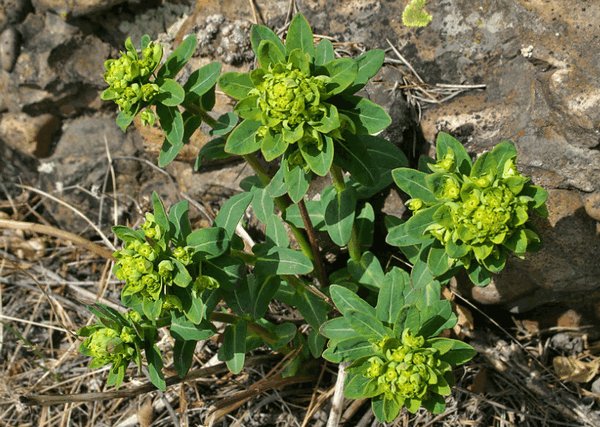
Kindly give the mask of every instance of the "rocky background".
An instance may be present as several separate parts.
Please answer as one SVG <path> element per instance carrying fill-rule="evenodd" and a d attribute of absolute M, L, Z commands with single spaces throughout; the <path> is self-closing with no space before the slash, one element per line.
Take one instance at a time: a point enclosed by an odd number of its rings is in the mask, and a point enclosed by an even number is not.
<path fill-rule="evenodd" d="M 503 139 L 512 139 L 518 147 L 521 168 L 550 191 L 550 217 L 537 225 L 545 243 L 543 250 L 524 261 L 515 260 L 490 288 L 472 290 L 474 300 L 489 304 L 503 304 L 518 313 L 549 303 L 562 303 L 600 312 L 600 255 L 600 24 L 600 3 L 592 1 L 500 0 L 491 1 L 449 0 L 431 1 L 432 25 L 415 31 L 401 26 L 402 1 L 378 0 L 297 0 L 296 7 L 307 15 L 317 34 L 333 36 L 350 54 L 357 45 L 387 49 L 390 62 L 367 90 L 373 99 L 386 105 L 395 121 L 387 136 L 410 152 L 428 152 L 437 132 L 443 129 L 458 136 L 475 156 Z M 163 41 L 169 49 L 187 33 L 195 31 L 201 44 L 194 65 L 217 59 L 233 67 L 247 67 L 252 60 L 248 40 L 249 27 L 255 18 L 276 28 L 283 25 L 292 3 L 282 0 L 259 1 L 254 11 L 246 0 L 179 2 L 107 0 L 2 0 L 0 11 L 0 142 L 4 153 L 1 172 L 6 193 L 15 195 L 20 192 L 9 184 L 19 181 L 59 195 L 109 225 L 111 202 L 98 211 L 103 191 L 127 192 L 129 199 L 120 196 L 119 215 L 127 217 L 137 196 L 158 188 L 163 195 L 185 191 L 191 198 L 218 199 L 237 190 L 236 184 L 246 172 L 237 164 L 194 175 L 188 164 L 203 141 L 202 136 L 169 171 L 176 181 L 166 183 L 161 174 L 132 157 L 140 156 L 153 162 L 160 137 L 144 129 L 123 134 L 113 125 L 114 109 L 99 100 L 103 60 L 117 52 L 127 34 L 137 39 L 145 32 Z M 87 224 L 53 203 L 46 205 L 60 226 L 79 233 Z M 441 85 L 484 85 L 447 99 L 434 95 Z M 402 88 L 411 79 L 423 88 L 421 100 L 408 99 Z M 116 187 L 106 180 L 107 154 L 116 160 Z M 403 208 L 394 194 L 388 202 L 397 213 Z M 414 68 L 414 74 L 400 61 L 391 46 Z"/>
<path fill-rule="evenodd" d="M 403 27 L 400 16 L 406 2 L 399 0 L 22 0 L 0 0 L 0 218 L 27 218 L 92 238 L 98 237 L 88 221 L 46 195 L 52 195 L 75 207 L 107 233 L 114 222 L 135 222 L 149 206 L 149 194 L 155 189 L 170 203 L 185 197 L 201 210 L 217 209 L 224 199 L 238 191 L 238 182 L 251 172 L 238 162 L 207 164 L 199 173 L 192 170 L 195 157 L 206 139 L 200 131 L 165 173 L 154 166 L 163 137 L 158 130 L 134 126 L 125 135 L 115 126 L 115 107 L 100 101 L 104 59 L 117 55 L 127 35 L 137 41 L 144 32 L 161 41 L 167 51 L 193 31 L 199 40 L 199 48 L 185 73 L 213 60 L 222 61 L 225 70 L 248 69 L 253 61 L 248 34 L 253 21 L 284 31 L 288 19 L 297 9 L 306 15 L 317 35 L 331 36 L 340 55 L 355 55 L 365 48 L 386 48 L 386 66 L 365 90 L 368 96 L 386 107 L 395 122 L 384 134 L 415 160 L 420 153 L 431 154 L 436 133 L 443 130 L 456 135 L 475 156 L 504 139 L 514 140 L 520 155 L 519 167 L 550 192 L 548 219 L 536 221 L 545 246 L 525 260 L 514 259 L 490 287 L 474 289 L 459 278 L 456 289 L 476 303 L 494 305 L 500 319 L 517 316 L 519 339 L 539 333 L 541 342 L 563 354 L 579 355 L 586 346 L 586 334 L 559 333 L 545 340 L 541 326 L 580 330 L 597 339 L 597 328 L 586 329 L 600 321 L 600 39 L 600 2 L 593 0 L 430 0 L 428 9 L 434 18 L 429 27 L 416 30 Z M 519 379 L 511 378 L 511 384 L 520 384 L 544 402 L 553 397 L 529 388 L 531 361 L 519 365 L 512 356 L 523 348 L 497 340 L 497 350 L 479 349 L 499 373 L 498 360 L 521 371 Z M 405 210 L 401 195 L 392 189 L 380 200 L 386 212 L 401 215 Z M 218 94 L 216 110 L 225 111 L 231 107 L 227 98 Z M 586 367 L 590 383 L 600 369 L 600 362 Z M 459 308 L 460 325 L 473 324 L 469 313 Z M 600 380 L 595 380 L 590 390 L 600 397 Z M 43 246 L 28 248 L 41 257 Z M 31 204 L 44 215 L 27 210 Z"/>

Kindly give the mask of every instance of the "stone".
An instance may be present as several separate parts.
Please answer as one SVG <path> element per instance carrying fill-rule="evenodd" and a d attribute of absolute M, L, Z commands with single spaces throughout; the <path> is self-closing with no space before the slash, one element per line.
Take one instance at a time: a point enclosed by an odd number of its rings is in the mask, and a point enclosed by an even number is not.
<path fill-rule="evenodd" d="M 5 71 L 10 72 L 12 71 L 20 51 L 20 35 L 14 27 L 9 27 L 0 33 L 0 68 Z"/>
<path fill-rule="evenodd" d="M 24 113 L 6 113 L 0 119 L 0 136 L 6 143 L 19 150 L 39 158 L 47 157 L 50 153 L 53 139 L 60 128 L 60 120 L 55 116 L 51 114 L 44 114 L 36 117 L 32 117 Z"/>
<path fill-rule="evenodd" d="M 42 189 L 58 197 L 77 209 L 108 233 L 113 222 L 113 184 L 107 154 L 108 150 L 112 159 L 116 180 L 116 200 L 118 223 L 124 223 L 131 218 L 128 213 L 132 208 L 132 202 L 138 198 L 138 178 L 141 168 L 141 162 L 120 157 L 135 157 L 143 150 L 138 136 L 134 133 L 124 133 L 116 126 L 113 115 L 92 117 L 82 117 L 66 122 L 63 126 L 63 131 L 52 156 L 44 160 L 40 166 L 40 184 Z M 47 199 L 43 202 L 48 212 L 62 229 L 77 233 L 81 233 L 89 229 L 89 224 L 71 210 Z"/>
<path fill-rule="evenodd" d="M 31 5 L 29 0 L 0 0 L 0 32 L 4 30 L 8 25 L 13 24 L 13 25 L 21 22 L 26 15 L 31 9 Z"/>
<path fill-rule="evenodd" d="M 116 5 L 126 2 L 128 0 L 46 0 L 32 0 L 33 6 L 37 13 L 42 12 L 51 11 L 63 16 L 70 16 L 77 17 L 106 10 Z"/>
<path fill-rule="evenodd" d="M 586 194 L 583 197 L 584 208 L 587 214 L 592 218 L 600 222 L 600 191 L 597 192 Z"/>
<path fill-rule="evenodd" d="M 36 185 L 38 177 L 37 170 L 38 164 L 38 160 L 31 156 L 6 144 L 4 140 L 0 137 L 0 156 L 1 160 L 0 175 L 0 181 L 3 185 L 2 191 L 6 192 L 5 196 L 13 198 L 17 198 L 23 191 L 21 188 L 17 187 L 18 183 L 32 186 Z"/>

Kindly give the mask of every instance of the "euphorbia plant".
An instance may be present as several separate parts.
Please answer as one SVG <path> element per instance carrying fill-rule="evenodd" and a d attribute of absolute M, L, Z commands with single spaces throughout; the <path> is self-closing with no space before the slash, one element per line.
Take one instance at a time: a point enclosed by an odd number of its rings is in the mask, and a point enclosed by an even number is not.
<path fill-rule="evenodd" d="M 195 39 L 189 36 L 160 66 L 161 48 L 144 36 L 140 53 L 128 39 L 122 58 L 107 61 L 105 77 L 110 86 L 102 98 L 115 100 L 120 110 L 117 121 L 124 130 L 139 113 L 144 124 L 152 124 L 154 109 L 166 136 L 158 165 L 170 163 L 203 120 L 215 138 L 201 149 L 196 167 L 205 159 L 242 156 L 257 174 L 241 181 L 242 192 L 224 202 L 212 226 L 192 231 L 185 201 L 166 209 L 156 194 L 152 194 L 153 208 L 139 229 L 118 226 L 113 229 L 125 246 L 115 253 L 115 276 L 124 282 L 120 298 L 127 311 L 124 315 L 100 304 L 91 308 L 101 323 L 81 330 L 83 353 L 92 357 L 92 367 L 111 363 L 109 384 L 120 384 L 131 361 L 141 366 L 143 350 L 152 383 L 164 390 L 163 360 L 156 342 L 163 329 L 173 338 L 173 367 L 182 378 L 191 366 L 196 342 L 221 334 L 218 356 L 235 373 L 242 371 L 246 352 L 263 345 L 277 352 L 294 354 L 284 373 L 290 376 L 303 369 L 302 360 L 322 357 L 333 363 L 349 363 L 345 392 L 348 398 L 370 398 L 375 415 L 382 421 L 392 421 L 404 407 L 413 413 L 421 407 L 441 413 L 452 383 L 452 369 L 475 355 L 469 344 L 438 336 L 457 322 L 449 302 L 441 297 L 441 288 L 460 266 L 468 269 L 472 277 L 483 279 L 502 268 L 510 250 L 520 256 L 538 240 L 527 224 L 529 210 L 543 211 L 545 194 L 515 170 L 515 149 L 506 142 L 473 163 L 460 143 L 443 133 L 438 140 L 438 161 L 424 162 L 432 174 L 409 169 L 406 157 L 394 144 L 375 135 L 392 122 L 382 107 L 356 94 L 383 65 L 384 51 L 371 50 L 356 58 L 337 58 L 332 45 L 326 38 L 314 46 L 312 30 L 303 16 L 298 14 L 292 21 L 284 44 L 269 27 L 253 26 L 251 40 L 259 65 L 248 73 L 224 73 L 219 79 L 220 64 L 212 63 L 192 73 L 183 86 L 174 79 L 195 50 Z M 416 214 L 405 222 L 389 216 L 387 242 L 400 247 L 413 269 L 385 268 L 376 255 L 382 248 L 373 246 L 375 225 L 382 217 L 368 200 L 392 182 L 392 178 L 413 198 L 406 203 Z M 264 239 L 249 249 L 235 232 L 249 206 L 263 227 Z M 307 328 L 265 319 L 273 299 L 298 309 Z M 234 110 L 215 119 L 211 116 L 217 79 L 223 91 L 237 101 Z M 313 177 L 330 175 L 331 183 L 317 199 L 305 200 Z M 335 266 L 326 262 L 317 239 L 327 236 L 338 248 Z M 220 332 L 212 321 L 227 324 Z"/>

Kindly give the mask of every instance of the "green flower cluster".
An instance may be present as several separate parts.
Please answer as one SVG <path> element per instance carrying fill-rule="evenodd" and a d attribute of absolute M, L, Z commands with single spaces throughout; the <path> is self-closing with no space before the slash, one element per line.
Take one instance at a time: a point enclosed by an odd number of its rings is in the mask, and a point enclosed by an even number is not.
<path fill-rule="evenodd" d="M 377 390 L 373 396 L 383 394 L 386 400 L 394 400 L 400 406 L 406 405 L 411 410 L 411 401 L 421 401 L 429 399 L 434 393 L 443 396 L 450 395 L 450 388 L 445 377 L 451 370 L 451 365 L 437 357 L 438 350 L 431 347 L 424 347 L 425 339 L 420 336 L 413 336 L 408 329 L 404 329 L 400 342 L 396 339 L 386 338 L 373 345 L 383 353 L 378 356 L 373 356 L 367 359 L 362 370 L 364 376 L 377 384 Z"/>
<path fill-rule="evenodd" d="M 288 172 L 298 167 L 303 169 L 306 174 L 326 175 L 334 162 L 334 142 L 339 143 L 355 135 L 370 135 L 378 133 L 390 124 L 391 119 L 381 107 L 366 99 L 352 95 L 364 86 L 370 78 L 374 76 L 383 64 L 384 51 L 376 50 L 367 52 L 356 59 L 335 57 L 333 46 L 328 40 L 323 40 L 315 47 L 313 43 L 313 35 L 307 20 L 301 15 L 296 15 L 290 24 L 285 44 L 268 27 L 253 26 L 251 40 L 259 64 L 258 68 L 248 73 L 224 73 L 219 80 L 219 85 L 225 93 L 238 100 L 235 111 L 243 120 L 230 134 L 224 149 L 228 154 L 245 155 L 260 150 L 267 161 L 271 161 L 283 155 Z"/>
<path fill-rule="evenodd" d="M 146 45 L 138 54 L 129 37 L 125 43 L 126 52 L 122 52 L 119 58 L 106 60 L 104 64 L 105 70 L 104 78 L 109 86 L 102 94 L 101 99 L 106 100 L 113 100 L 118 106 L 120 111 L 127 112 L 134 112 L 138 110 L 142 102 L 150 103 L 155 96 L 159 94 L 159 86 L 151 80 L 153 73 L 160 63 L 163 54 L 161 44 L 145 41 Z M 151 111 L 145 110 L 142 116 L 143 121 L 153 123 L 155 118 Z"/>
<path fill-rule="evenodd" d="M 398 186 L 412 197 L 406 204 L 414 214 L 408 221 L 391 229 L 387 239 L 388 243 L 401 247 L 421 243 L 425 252 L 420 258 L 428 260 L 429 267 L 436 276 L 440 276 L 454 266 L 464 266 L 475 284 L 482 285 L 488 284 L 492 273 L 503 270 L 509 253 L 522 257 L 526 251 L 536 250 L 540 238 L 531 228 L 529 221 L 532 210 L 542 216 L 546 215 L 545 202 L 548 194 L 542 188 L 531 184 L 529 179 L 518 172 L 515 163 L 517 153 L 513 144 L 507 141 L 501 143 L 472 163 L 468 154 L 460 143 L 449 135 L 441 133 L 438 137 L 437 162 L 428 163 L 429 174 L 400 167 L 392 173 Z"/>
<path fill-rule="evenodd" d="M 135 326 L 141 322 L 142 318 L 136 311 L 129 311 L 123 315 L 113 311 L 104 306 L 99 305 L 92 309 L 102 322 L 98 324 L 85 327 L 79 330 L 78 334 L 85 338 L 80 347 L 80 351 L 83 355 L 91 357 L 90 368 L 97 368 L 112 363 L 108 381 L 109 385 L 118 385 L 122 382 L 126 368 L 133 361 L 139 365 L 141 360 L 140 349 L 142 345 L 142 340 L 136 331 Z"/>
<path fill-rule="evenodd" d="M 114 255 L 117 260 L 114 269 L 115 277 L 126 282 L 122 292 L 123 296 L 138 294 L 144 299 L 158 300 L 163 294 L 164 286 L 170 286 L 173 281 L 174 266 L 167 253 L 155 243 L 163 236 L 164 232 L 156 222 L 153 214 L 147 213 L 141 228 L 147 240 L 131 240 L 125 243 L 123 249 L 116 251 Z M 190 257 L 184 248 L 177 248 L 172 252 L 176 258 L 190 263 Z"/>

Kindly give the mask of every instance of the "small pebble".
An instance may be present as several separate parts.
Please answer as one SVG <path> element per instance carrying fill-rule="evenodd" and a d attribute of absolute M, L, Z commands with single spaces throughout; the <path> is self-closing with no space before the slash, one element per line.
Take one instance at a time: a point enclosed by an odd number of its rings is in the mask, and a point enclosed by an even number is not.
<path fill-rule="evenodd" d="M 0 67 L 7 72 L 11 72 L 14 66 L 20 51 L 20 35 L 13 27 L 9 27 L 0 34 Z"/>

